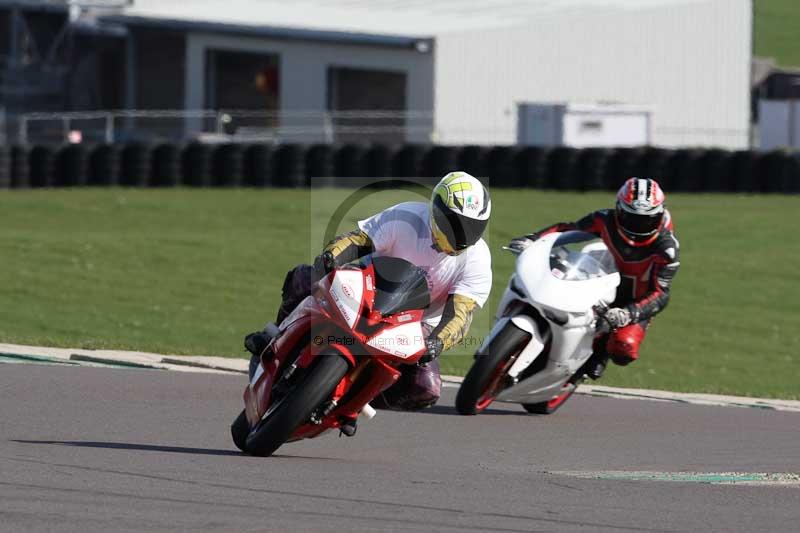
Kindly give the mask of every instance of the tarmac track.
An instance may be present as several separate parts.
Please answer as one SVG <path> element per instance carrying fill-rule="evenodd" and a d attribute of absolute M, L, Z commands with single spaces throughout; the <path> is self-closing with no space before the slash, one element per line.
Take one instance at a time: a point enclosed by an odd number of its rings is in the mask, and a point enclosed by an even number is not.
<path fill-rule="evenodd" d="M 749 486 L 667 481 L 638 481 L 574 477 L 554 472 L 575 471 L 596 475 L 601 471 L 800 472 L 800 414 L 765 410 L 700 406 L 576 396 L 554 416 L 531 416 L 514 405 L 496 403 L 487 415 L 459 417 L 452 408 L 455 389 L 446 389 L 441 404 L 424 413 L 379 412 L 375 419 L 361 423 L 357 436 L 349 439 L 330 434 L 314 440 L 286 445 L 271 459 L 239 455 L 230 441 L 228 426 L 241 408 L 242 376 L 121 369 L 0 364 L 0 531 L 245 531 L 249 530 L 300 531 L 796 531 L 800 522 L 800 489 L 796 486 Z"/>

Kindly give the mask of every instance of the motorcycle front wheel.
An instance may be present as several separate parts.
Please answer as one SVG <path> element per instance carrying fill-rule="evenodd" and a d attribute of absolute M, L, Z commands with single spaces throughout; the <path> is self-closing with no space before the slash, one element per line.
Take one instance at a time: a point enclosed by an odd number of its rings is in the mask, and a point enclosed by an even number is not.
<path fill-rule="evenodd" d="M 246 452 L 246 445 L 247 437 L 250 432 L 249 422 L 248 422 L 245 411 L 243 410 L 231 425 L 231 435 L 234 443 L 241 451 Z"/>
<path fill-rule="evenodd" d="M 476 415 L 488 407 L 505 387 L 504 378 L 520 353 L 531 339 L 531 334 L 520 329 L 509 321 L 506 325 L 489 343 L 484 354 L 479 354 L 463 381 L 458 391 L 455 403 L 457 411 L 463 415 Z"/>
<path fill-rule="evenodd" d="M 330 397 L 338 384 L 348 371 L 350 365 L 336 350 L 330 349 L 321 353 L 315 362 L 296 385 L 282 398 L 275 401 L 279 403 L 271 413 L 256 426 L 246 439 L 246 452 L 258 456 L 268 456 L 275 452 L 292 434 L 299 426 L 308 420 L 314 410 Z"/>

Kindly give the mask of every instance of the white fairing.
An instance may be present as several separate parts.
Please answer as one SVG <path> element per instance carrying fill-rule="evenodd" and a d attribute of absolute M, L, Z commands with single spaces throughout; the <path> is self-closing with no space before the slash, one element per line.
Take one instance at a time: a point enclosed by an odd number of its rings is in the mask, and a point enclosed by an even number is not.
<path fill-rule="evenodd" d="M 421 322 L 416 321 L 384 329 L 377 335 L 368 340 L 367 343 L 370 347 L 376 348 L 397 357 L 407 358 L 422 350 L 425 346 Z"/>
<path fill-rule="evenodd" d="M 573 313 L 585 312 L 602 299 L 608 303 L 613 301 L 620 275 L 616 274 L 590 280 L 580 281 L 565 281 L 554 276 L 549 266 L 550 262 L 549 258 L 552 245 L 561 233 L 555 233 L 546 236 L 530 245 L 518 258 L 516 265 L 516 275 L 521 285 L 529 290 L 528 296 L 532 298 L 532 303 L 551 308 Z M 596 249 L 597 243 L 592 243 L 592 248 Z"/>
<path fill-rule="evenodd" d="M 585 272 L 572 275 L 551 267 L 551 253 L 561 248 L 552 246 L 563 233 L 553 233 L 536 241 L 518 256 L 515 272 L 499 303 L 495 324 L 486 343 L 505 327 L 516 327 L 531 334 L 531 338 L 507 373 L 513 377 L 526 376 L 515 385 L 504 390 L 497 396 L 497 400 L 521 403 L 535 403 L 547 401 L 557 396 L 568 379 L 581 367 L 591 354 L 596 322 L 593 307 L 601 303 L 609 304 L 613 302 L 620 279 L 606 248 L 599 240 L 577 241 L 578 250 L 574 256 L 589 255 L 593 258 L 606 260 L 605 269 L 588 276 Z M 525 376 L 525 370 L 539 357 L 547 357 L 547 362 L 541 370 Z M 528 306 L 533 307 L 540 316 L 534 317 Z"/>
<path fill-rule="evenodd" d="M 336 306 L 349 327 L 353 328 L 356 321 L 359 315 L 359 310 L 362 298 L 363 288 L 363 276 L 361 270 L 337 270 L 331 283 L 330 294 Z"/>

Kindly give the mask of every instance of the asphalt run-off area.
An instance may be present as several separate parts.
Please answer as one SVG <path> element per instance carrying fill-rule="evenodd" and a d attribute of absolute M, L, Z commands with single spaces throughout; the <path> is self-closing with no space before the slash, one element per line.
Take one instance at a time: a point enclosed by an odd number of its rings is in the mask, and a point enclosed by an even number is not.
<path fill-rule="evenodd" d="M 453 410 L 455 387 L 446 387 L 440 404 L 422 413 L 380 412 L 374 419 L 362 422 L 354 438 L 341 438 L 334 434 L 283 446 L 271 459 L 240 455 L 230 440 L 228 426 L 240 409 L 246 378 L 238 374 L 171 372 L 137 368 L 101 368 L 76 365 L 0 364 L 0 531 L 266 530 L 271 531 L 720 531 L 795 530 L 800 518 L 800 413 L 577 395 L 554 416 L 531 416 L 514 404 L 495 404 L 483 415 L 462 418 Z"/>

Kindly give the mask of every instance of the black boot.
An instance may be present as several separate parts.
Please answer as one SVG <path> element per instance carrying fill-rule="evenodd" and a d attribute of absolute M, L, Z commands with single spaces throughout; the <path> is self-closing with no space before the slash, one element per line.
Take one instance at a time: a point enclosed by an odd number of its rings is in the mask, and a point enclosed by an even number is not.
<path fill-rule="evenodd" d="M 261 356 L 273 338 L 279 334 L 279 330 L 275 324 L 269 322 L 262 331 L 250 333 L 244 338 L 244 345 L 247 351 L 251 353 L 251 358 L 249 366 L 249 377 L 252 378 L 258 365 L 260 362 Z"/>
<path fill-rule="evenodd" d="M 609 357 L 607 354 L 601 353 L 595 353 L 589 358 L 583 366 L 583 368 L 585 375 L 593 380 L 598 380 L 604 373 Z"/>
<path fill-rule="evenodd" d="M 351 437 L 355 435 L 357 430 L 357 419 L 355 418 L 349 419 L 341 419 L 340 432 L 340 437 L 342 433 L 343 434 L 348 437 Z"/>

